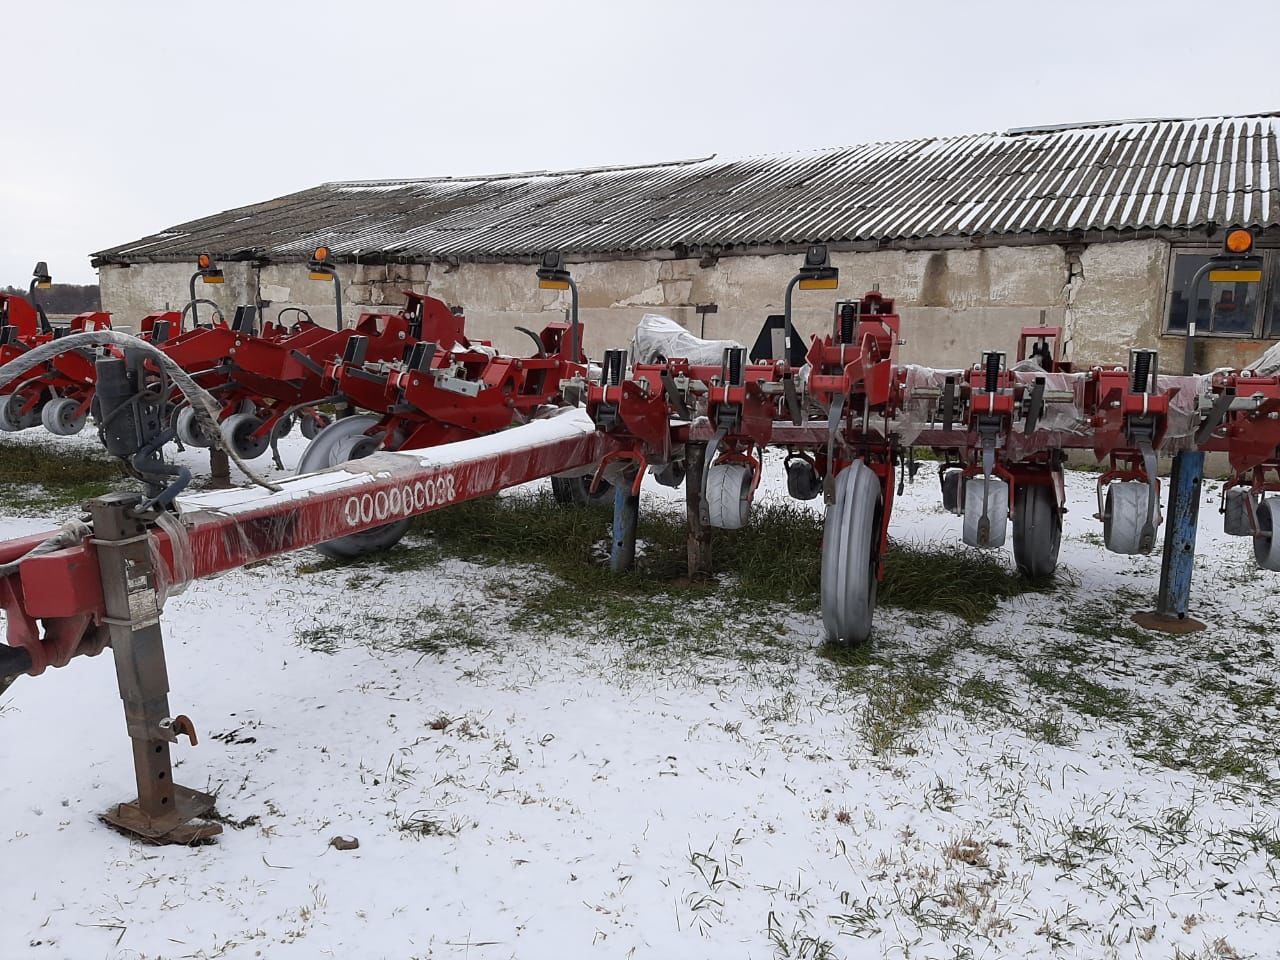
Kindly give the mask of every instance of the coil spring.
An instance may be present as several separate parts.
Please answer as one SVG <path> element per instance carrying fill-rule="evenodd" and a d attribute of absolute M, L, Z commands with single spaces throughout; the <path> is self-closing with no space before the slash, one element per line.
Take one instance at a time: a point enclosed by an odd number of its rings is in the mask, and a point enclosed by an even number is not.
<path fill-rule="evenodd" d="M 622 376 L 623 360 L 623 350 L 610 350 L 606 352 L 605 365 L 606 386 L 616 386 L 620 384 Z"/>
<path fill-rule="evenodd" d="M 994 393 L 998 388 L 1001 359 L 1000 354 L 996 352 L 989 352 L 984 356 L 985 374 L 985 388 L 988 393 Z"/>
<path fill-rule="evenodd" d="M 857 319 L 857 309 L 855 303 L 847 302 L 840 307 L 840 343 L 845 344 L 852 343 L 855 323 Z"/>
<path fill-rule="evenodd" d="M 727 348 L 725 354 L 726 376 L 726 382 L 733 385 L 740 385 L 742 376 L 743 348 Z"/>
<path fill-rule="evenodd" d="M 1136 393 L 1147 393 L 1152 357 L 1151 351 L 1136 351 L 1134 357 L 1132 391 Z"/>

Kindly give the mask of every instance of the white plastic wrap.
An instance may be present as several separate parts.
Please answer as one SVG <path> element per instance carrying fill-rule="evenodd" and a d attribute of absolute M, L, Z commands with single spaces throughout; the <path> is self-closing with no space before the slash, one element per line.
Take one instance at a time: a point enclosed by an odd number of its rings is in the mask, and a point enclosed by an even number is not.
<path fill-rule="evenodd" d="M 1084 374 L 1047 373 L 1035 363 L 1019 365 L 1013 369 L 1016 379 L 1029 387 L 1039 375 L 1044 377 L 1048 403 L 1032 434 L 1026 436 L 1022 420 L 1015 421 L 1010 447 L 1023 453 L 1059 444 L 1064 436 L 1081 436 L 1087 432 L 1087 420 L 1083 412 L 1083 392 Z M 940 394 L 948 377 L 954 378 L 958 390 L 967 380 L 970 371 L 966 369 L 937 369 L 909 364 L 906 368 L 904 403 L 897 422 L 898 433 L 904 443 L 911 444 L 924 430 L 941 428 L 941 420 L 937 413 Z"/>
<path fill-rule="evenodd" d="M 1091 428 L 1084 406 L 1085 387 L 1090 375 L 1086 373 L 1048 373 L 1032 361 L 1024 361 L 1013 368 L 1014 377 L 1029 390 L 1038 376 L 1045 379 L 1046 404 L 1033 432 L 1025 433 L 1025 421 L 1016 420 L 1008 442 L 1010 455 L 1019 456 L 1038 450 L 1062 445 L 1067 438 L 1089 436 Z M 911 444 L 923 431 L 940 427 L 937 411 L 938 398 L 948 377 L 954 377 L 958 385 L 966 381 L 969 371 L 964 369 L 937 369 L 907 364 L 903 405 L 895 426 L 904 444 Z M 1158 380 L 1159 391 L 1169 393 L 1169 410 L 1162 451 L 1170 453 L 1189 447 L 1201 420 L 1201 411 L 1212 403 L 1211 375 L 1161 376 Z"/>
<path fill-rule="evenodd" d="M 938 395 L 943 388 L 947 377 L 954 377 L 957 383 L 961 383 L 968 372 L 962 369 L 938 369 L 912 364 L 905 366 L 906 373 L 904 385 L 903 403 L 894 426 L 903 444 L 910 446 L 921 432 L 937 421 L 936 411 L 939 402 Z M 922 396 L 917 392 L 922 389 L 927 390 L 926 395 Z"/>
<path fill-rule="evenodd" d="M 1273 345 L 1248 366 L 1259 376 L 1274 376 L 1280 373 L 1280 342 Z"/>
<path fill-rule="evenodd" d="M 683 358 L 696 365 L 719 364 L 723 361 L 725 348 L 742 348 L 742 344 L 732 340 L 706 340 L 696 337 L 672 319 L 654 314 L 645 314 L 637 325 L 631 348 L 633 363 L 650 363 L 669 358 Z"/>
<path fill-rule="evenodd" d="M 1191 376 L 1160 376 L 1156 383 L 1160 391 L 1169 391 L 1169 409 L 1164 443 L 1161 448 L 1163 453 L 1171 453 L 1190 448 L 1194 445 L 1192 440 L 1202 420 L 1201 411 L 1211 406 L 1213 401 L 1211 375 L 1195 375 Z"/>
<path fill-rule="evenodd" d="M 1048 373 L 1033 362 L 1024 361 L 1014 367 L 1014 378 L 1028 390 L 1032 390 L 1038 377 L 1044 377 L 1046 401 L 1033 433 L 1084 435 L 1088 432 L 1088 421 L 1083 408 L 1085 374 L 1075 373 Z M 1025 433 L 1025 421 L 1016 420 L 1013 431 Z"/>

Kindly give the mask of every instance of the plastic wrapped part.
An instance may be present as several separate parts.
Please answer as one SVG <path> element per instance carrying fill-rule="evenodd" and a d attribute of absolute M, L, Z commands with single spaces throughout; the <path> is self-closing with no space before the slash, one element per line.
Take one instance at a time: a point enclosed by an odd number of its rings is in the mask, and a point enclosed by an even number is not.
<path fill-rule="evenodd" d="M 957 384 L 961 384 L 969 371 L 962 369 L 937 369 L 908 363 L 905 367 L 905 375 L 902 405 L 894 425 L 895 431 L 904 445 L 911 445 L 923 431 L 932 427 L 941 427 L 941 417 L 939 413 L 940 396 L 948 377 L 954 377 Z"/>
<path fill-rule="evenodd" d="M 1080 439 L 1090 436 L 1092 428 L 1083 403 L 1090 373 L 1049 373 L 1031 361 L 1022 361 L 1012 369 L 1013 377 L 1029 392 L 1039 378 L 1044 378 L 1046 402 L 1032 432 L 1025 432 L 1025 420 L 1017 416 L 1008 440 L 1008 451 L 1011 456 L 1020 457 L 1036 451 L 1065 446 L 1081 446 Z M 970 371 L 963 369 L 950 370 L 906 365 L 903 402 L 895 426 L 903 444 L 912 444 L 925 429 L 931 432 L 941 429 L 942 419 L 938 408 L 947 377 L 954 377 L 958 389 L 966 381 Z M 1190 446 L 1201 419 L 1200 413 L 1212 400 L 1212 375 L 1162 376 L 1157 381 L 1159 389 L 1169 394 L 1169 410 L 1162 451 L 1172 453 Z M 956 424 L 957 445 L 963 443 L 964 424 Z"/>
<path fill-rule="evenodd" d="M 695 336 L 674 320 L 660 315 L 646 314 L 641 319 L 636 328 L 631 347 L 632 361 L 636 363 L 652 363 L 671 358 L 687 359 L 693 365 L 721 364 L 725 350 L 730 348 L 743 349 L 743 345 L 733 340 L 705 340 Z"/>
<path fill-rule="evenodd" d="M 162 611 L 166 598 L 182 594 L 193 580 L 193 563 L 191 543 L 186 528 L 176 515 L 164 510 L 156 518 L 157 525 L 168 537 L 171 553 L 171 561 L 167 564 L 155 536 L 151 538 L 150 545 L 156 582 L 157 606 Z"/>
<path fill-rule="evenodd" d="M 1029 395 L 1039 378 L 1043 378 L 1046 400 L 1043 410 L 1037 419 L 1034 433 L 1086 436 L 1089 431 L 1089 423 L 1084 411 L 1084 393 L 1087 373 L 1049 373 L 1030 361 L 1024 361 L 1015 366 L 1013 376 L 1024 388 L 1024 397 Z M 1025 422 L 1020 417 L 1014 424 L 1014 433 L 1025 433 Z"/>
<path fill-rule="evenodd" d="M 1212 375 L 1194 375 L 1190 376 L 1160 376 L 1157 381 L 1158 388 L 1169 393 L 1169 407 L 1165 437 L 1161 447 L 1163 453 L 1169 454 L 1193 447 L 1195 434 L 1202 420 L 1201 411 L 1212 405 Z"/>
<path fill-rule="evenodd" d="M 1247 367 L 1257 376 L 1275 376 L 1280 373 L 1280 342 L 1271 346 L 1260 356 Z"/>

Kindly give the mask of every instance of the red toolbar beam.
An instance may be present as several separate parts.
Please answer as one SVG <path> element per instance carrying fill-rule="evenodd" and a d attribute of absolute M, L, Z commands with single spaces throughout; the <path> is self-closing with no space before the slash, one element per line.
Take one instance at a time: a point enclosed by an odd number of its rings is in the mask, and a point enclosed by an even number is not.
<path fill-rule="evenodd" d="M 512 486 L 594 464 L 619 445 L 596 428 L 582 410 L 574 410 L 488 436 L 417 451 L 384 452 L 331 469 L 282 481 L 280 492 L 245 487 L 180 497 L 177 503 L 189 543 L 192 578 L 197 579 L 236 569 L 251 563 L 468 500 L 497 493 Z M 29 559 L 13 574 L 0 580 L 0 603 L 6 611 L 8 643 L 29 648 L 37 674 L 47 665 L 65 663 L 76 651 L 67 632 L 76 622 L 100 621 L 104 611 L 96 552 L 90 541 L 74 547 Z M 0 544 L 0 562 L 20 555 L 55 532 Z M 158 528 L 152 534 L 173 580 L 175 545 L 166 531 Z M 43 649 L 33 621 L 44 620 L 48 642 L 60 645 L 57 651 Z M 49 620 L 71 621 L 60 637 L 50 630 Z"/>

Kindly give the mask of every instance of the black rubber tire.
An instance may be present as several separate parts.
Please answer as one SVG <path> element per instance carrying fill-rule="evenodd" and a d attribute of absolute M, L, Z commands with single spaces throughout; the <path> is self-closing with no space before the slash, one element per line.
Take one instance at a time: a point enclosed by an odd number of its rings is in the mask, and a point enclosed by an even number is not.
<path fill-rule="evenodd" d="M 48 432 L 56 436 L 69 436 L 78 434 L 82 431 L 87 421 L 87 412 L 76 416 L 76 411 L 80 404 L 77 400 L 66 396 L 48 401 L 41 410 L 41 421 Z"/>
<path fill-rule="evenodd" d="M 612 503 L 614 495 L 613 485 L 606 481 L 602 480 L 598 491 L 593 495 L 590 491 L 593 476 L 588 474 L 578 476 L 568 477 L 553 476 L 550 478 L 553 496 L 557 503 L 568 506 L 594 506 Z"/>
<path fill-rule="evenodd" d="M 174 427 L 179 441 L 186 447 L 203 448 L 209 448 L 211 443 L 204 433 L 196 419 L 195 412 L 190 406 L 185 406 L 178 411 L 174 419 Z"/>
<path fill-rule="evenodd" d="M 1019 487 L 1016 496 L 1012 528 L 1015 563 L 1019 572 L 1029 579 L 1037 580 L 1051 578 L 1056 570 L 1061 540 L 1062 523 L 1053 488 L 1043 483 Z"/>
<path fill-rule="evenodd" d="M 1259 533 L 1254 539 L 1255 558 L 1260 568 L 1272 571 L 1280 571 L 1280 526 L 1280 497 L 1267 497 L 1257 506 L 1257 518 Z"/>
<path fill-rule="evenodd" d="M 1150 489 L 1147 483 L 1140 481 L 1118 481 L 1107 486 L 1104 508 L 1104 544 L 1109 551 L 1124 555 L 1136 555 L 1149 553 L 1154 549 L 1155 539 L 1145 543 L 1142 534 L 1148 508 Z"/>
<path fill-rule="evenodd" d="M 18 412 L 26 401 L 25 396 L 19 392 L 5 396 L 0 396 L 0 430 L 7 432 L 16 432 L 33 427 L 41 423 L 41 416 L 42 406 L 38 406 L 24 415 Z"/>
<path fill-rule="evenodd" d="M 365 437 L 363 432 L 378 422 L 378 417 L 366 414 L 353 416 L 334 421 L 317 433 L 301 457 L 296 473 L 300 474 L 321 470 L 370 455 L 378 450 L 379 440 L 375 437 Z M 386 550 L 398 543 L 407 531 L 411 522 L 411 517 L 318 544 L 316 549 L 323 555 L 332 559 L 347 560 Z"/>
<path fill-rule="evenodd" d="M 793 459 L 786 464 L 787 484 L 788 492 L 791 497 L 798 500 L 807 501 L 815 499 L 823 491 L 823 483 L 812 464 L 803 459 Z"/>
<path fill-rule="evenodd" d="M 955 515 L 961 515 L 963 511 L 963 469 L 951 467 L 940 471 L 940 482 L 943 506 L 946 511 Z"/>
<path fill-rule="evenodd" d="M 264 421 L 255 414 L 242 412 L 231 415 L 220 424 L 223 440 L 244 460 L 252 460 L 264 454 L 270 448 L 270 439 L 269 435 L 254 436 L 255 432 L 263 425 Z"/>

